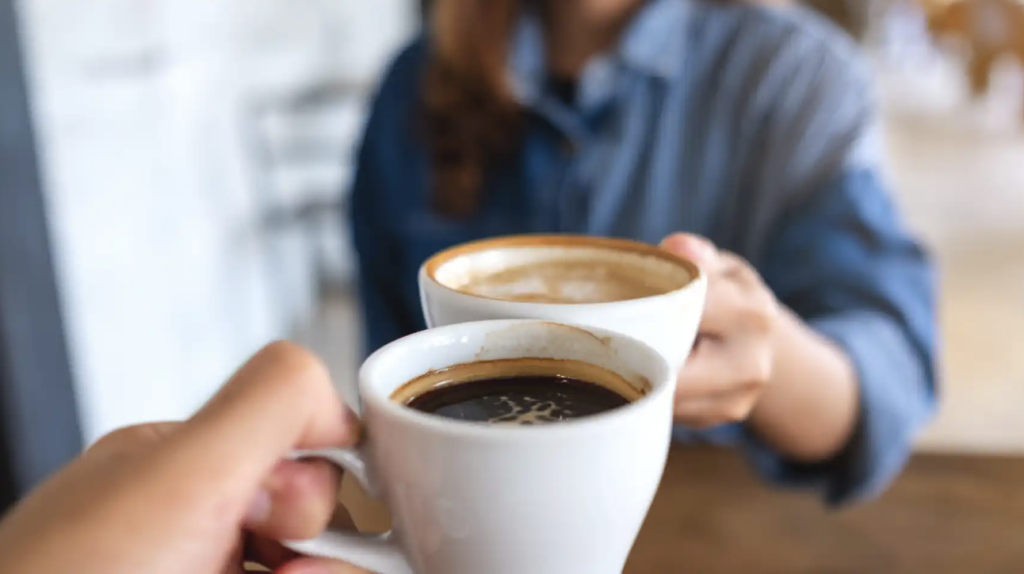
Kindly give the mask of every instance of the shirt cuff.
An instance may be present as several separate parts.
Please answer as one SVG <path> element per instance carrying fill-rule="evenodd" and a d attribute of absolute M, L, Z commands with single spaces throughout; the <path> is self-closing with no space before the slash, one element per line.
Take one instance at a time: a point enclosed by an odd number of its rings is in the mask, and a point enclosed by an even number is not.
<path fill-rule="evenodd" d="M 857 373 L 860 388 L 858 421 L 851 439 L 843 451 L 830 461 L 814 464 L 804 464 L 786 460 L 767 446 L 750 429 L 744 429 L 744 446 L 751 464 L 766 479 L 779 485 L 819 489 L 827 504 L 837 506 L 874 497 L 883 491 L 903 468 L 911 452 L 915 438 L 932 416 L 935 406 L 932 372 L 927 359 L 913 347 L 892 317 L 864 310 L 809 321 L 811 327 L 841 347 L 851 359 Z"/>

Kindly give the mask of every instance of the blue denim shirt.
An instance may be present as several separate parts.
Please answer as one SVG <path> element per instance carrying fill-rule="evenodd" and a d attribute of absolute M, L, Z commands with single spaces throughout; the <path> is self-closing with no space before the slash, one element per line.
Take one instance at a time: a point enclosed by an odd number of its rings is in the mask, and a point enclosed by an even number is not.
<path fill-rule="evenodd" d="M 750 260 L 783 303 L 849 354 L 859 375 L 861 414 L 855 436 L 842 454 L 826 464 L 798 464 L 772 451 L 743 425 L 729 425 L 703 432 L 677 429 L 678 438 L 738 446 L 763 476 L 776 483 L 815 489 L 832 504 L 877 494 L 903 467 L 915 436 L 933 414 L 935 403 L 935 278 L 925 255 L 901 224 L 879 174 L 872 97 L 856 47 L 832 27 L 802 9 L 774 10 L 737 3 L 707 3 L 694 0 L 649 0 L 627 28 L 618 47 L 588 63 L 580 78 L 576 99 L 569 103 L 546 90 L 543 37 L 535 20 L 524 16 L 512 42 L 508 72 L 529 122 L 521 149 L 487 175 L 485 202 L 478 216 L 457 222 L 437 215 L 429 208 L 430 176 L 424 145 L 416 134 L 420 80 L 431 40 L 421 38 L 397 58 L 379 89 L 359 155 L 351 206 L 368 351 L 424 328 L 416 282 L 417 267 L 433 253 L 458 243 L 495 235 L 531 232 L 568 232 L 625 237 L 653 243 L 678 230 L 698 233 Z"/>

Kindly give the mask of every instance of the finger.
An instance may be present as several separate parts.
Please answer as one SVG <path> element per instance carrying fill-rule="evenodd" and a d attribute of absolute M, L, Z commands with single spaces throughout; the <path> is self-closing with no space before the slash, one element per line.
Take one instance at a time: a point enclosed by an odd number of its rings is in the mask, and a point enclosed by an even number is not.
<path fill-rule="evenodd" d="M 168 442 L 166 457 L 173 460 L 173 468 L 202 468 L 205 475 L 216 483 L 208 483 L 208 488 L 221 487 L 241 490 L 246 501 L 251 500 L 262 481 L 286 454 L 297 448 L 313 448 L 354 444 L 358 437 L 358 425 L 354 415 L 343 406 L 322 363 L 310 353 L 291 343 L 274 343 L 264 348 L 236 373 L 221 391 L 194 417 L 182 426 Z"/>
<path fill-rule="evenodd" d="M 677 378 L 676 400 L 685 400 L 715 395 L 735 391 L 747 391 L 759 389 L 771 374 L 771 355 L 758 351 L 749 340 L 743 338 L 727 342 L 720 340 L 705 340 L 698 351 L 684 365 Z"/>
<path fill-rule="evenodd" d="M 760 285 L 755 272 L 755 278 L 737 278 L 747 273 L 747 266 L 735 267 L 728 263 L 724 263 L 719 273 L 709 274 L 704 313 L 701 320 L 700 329 L 702 334 L 720 337 L 737 331 L 743 325 L 744 315 L 755 314 L 771 302 L 765 297 L 771 297 L 771 293 Z"/>
<path fill-rule="evenodd" d="M 339 562 L 324 559 L 312 558 L 301 558 L 290 562 L 276 570 L 274 574 L 371 574 L 369 571 Z"/>
<path fill-rule="evenodd" d="M 277 541 L 281 538 L 300 539 L 302 537 L 270 537 L 257 533 L 251 532 L 247 535 L 244 550 L 244 555 L 247 562 L 255 563 L 273 570 L 300 556 L 296 553 L 286 548 Z M 342 506 L 335 504 L 334 514 L 330 520 L 330 529 L 338 531 L 355 531 L 356 527 L 347 510 Z"/>
<path fill-rule="evenodd" d="M 272 555 L 264 554 L 265 564 L 275 569 L 276 573 L 295 574 L 300 574 L 304 572 L 310 572 L 362 574 L 370 574 L 369 572 L 352 566 L 333 561 L 303 557 L 298 557 L 278 544 L 263 540 L 262 545 L 264 552 L 273 551 L 280 553 Z M 331 522 L 331 529 L 343 531 L 355 530 L 355 525 L 345 507 L 338 506 L 334 517 Z"/>
<path fill-rule="evenodd" d="M 705 305 L 699 328 L 701 334 L 707 337 L 718 338 L 730 331 L 733 303 L 736 296 L 734 287 L 728 280 L 717 274 L 710 274 L 708 278 L 708 287 L 705 300 Z"/>
<path fill-rule="evenodd" d="M 298 554 L 284 547 L 278 541 L 255 535 L 248 535 L 244 549 L 245 562 L 257 564 L 272 571 L 295 559 L 299 558 Z"/>
<path fill-rule="evenodd" d="M 257 496 L 255 503 L 251 504 L 245 525 L 247 529 L 259 535 L 273 539 L 309 539 L 323 531 L 331 519 L 338 497 L 340 474 L 333 466 L 323 461 L 293 461 L 287 460 L 279 463 L 264 482 L 261 491 Z"/>
<path fill-rule="evenodd" d="M 701 350 L 685 365 L 678 378 L 674 407 L 674 417 L 677 423 L 691 428 L 704 429 L 727 423 L 746 420 L 758 396 L 758 386 L 755 382 L 744 379 L 736 365 L 740 362 L 726 343 L 719 341 L 707 341 L 702 346 Z"/>
<path fill-rule="evenodd" d="M 717 422 L 712 413 L 716 411 L 717 399 L 714 399 L 705 397 L 676 402 L 673 410 L 674 422 L 688 428 L 701 430 L 716 426 Z"/>
<path fill-rule="evenodd" d="M 220 574 L 244 574 L 244 569 L 242 548 L 243 548 L 241 536 L 239 536 L 228 558 L 225 562 Z"/>
<path fill-rule="evenodd" d="M 730 252 L 724 251 L 719 251 L 719 273 L 724 276 L 740 283 L 745 287 L 749 287 L 760 286 L 763 282 L 758 272 L 743 258 Z"/>
<path fill-rule="evenodd" d="M 746 420 L 756 403 L 756 391 L 735 390 L 711 396 L 677 402 L 674 407 L 674 418 L 676 423 L 695 429 L 705 429 L 724 424 Z"/>
<path fill-rule="evenodd" d="M 684 366 L 678 376 L 675 398 L 677 402 L 713 396 L 737 391 L 756 394 L 770 379 L 773 366 L 771 353 L 759 348 L 755 339 L 741 337 L 730 341 L 709 340 L 702 344 L 701 348 Z"/>
<path fill-rule="evenodd" d="M 665 238 L 661 244 L 662 248 L 674 254 L 694 262 L 706 272 L 711 273 L 716 271 L 719 263 L 718 258 L 718 251 L 714 244 L 705 238 L 693 234 L 681 233 L 676 233 Z"/>
<path fill-rule="evenodd" d="M 677 402 L 704 398 L 730 391 L 729 384 L 734 379 L 733 372 L 733 361 L 729 352 L 727 344 L 717 340 L 705 340 L 698 351 L 689 358 L 678 375 L 676 393 L 675 397 Z"/>
<path fill-rule="evenodd" d="M 247 539 L 245 550 L 245 556 L 248 561 L 259 564 L 273 570 L 282 566 L 288 562 L 297 559 L 299 555 L 283 546 L 277 541 L 283 538 L 294 539 L 300 539 L 307 538 L 307 536 L 293 536 L 269 537 L 251 532 Z M 343 506 L 335 504 L 334 515 L 330 519 L 329 529 L 337 531 L 345 531 L 356 532 L 356 526 L 349 513 Z M 311 536 L 320 533 L 316 531 Z"/>

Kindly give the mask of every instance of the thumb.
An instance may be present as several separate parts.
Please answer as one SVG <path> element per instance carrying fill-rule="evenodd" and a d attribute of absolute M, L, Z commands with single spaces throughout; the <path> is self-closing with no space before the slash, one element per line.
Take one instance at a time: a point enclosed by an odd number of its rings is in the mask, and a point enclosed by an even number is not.
<path fill-rule="evenodd" d="M 695 263 L 704 270 L 714 269 L 718 263 L 719 255 L 716 246 L 710 241 L 698 235 L 685 233 L 678 233 L 667 236 L 661 243 L 661 247 L 667 251 Z"/>
<path fill-rule="evenodd" d="M 314 355 L 298 346 L 283 341 L 266 346 L 247 362 L 202 410 L 183 425 L 165 444 L 160 457 L 168 469 L 180 473 L 184 469 L 203 477 L 206 488 L 231 494 L 247 502 L 256 496 L 263 481 L 292 450 L 355 444 L 358 438 L 358 422 L 337 395 L 326 369 Z"/>

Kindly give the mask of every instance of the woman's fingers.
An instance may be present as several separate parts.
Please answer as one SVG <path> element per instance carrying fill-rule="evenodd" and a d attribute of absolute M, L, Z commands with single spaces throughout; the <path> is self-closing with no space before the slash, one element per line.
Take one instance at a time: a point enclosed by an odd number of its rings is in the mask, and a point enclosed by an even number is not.
<path fill-rule="evenodd" d="M 743 340 L 730 342 L 713 339 L 704 339 L 678 376 L 675 400 L 675 416 L 678 423 L 695 428 L 705 428 L 721 424 L 746 420 L 754 406 L 770 373 L 771 363 L 761 360 L 766 356 L 745 345 Z"/>
<path fill-rule="evenodd" d="M 743 421 L 747 419 L 756 403 L 758 395 L 756 391 L 741 391 L 723 393 L 716 396 L 704 397 L 676 402 L 674 409 L 675 422 L 689 428 L 698 429 L 705 429 L 725 424 Z"/>
<path fill-rule="evenodd" d="M 773 295 L 750 264 L 734 254 L 721 250 L 704 238 L 689 234 L 673 234 L 661 243 L 664 249 L 697 263 L 707 275 L 708 285 L 705 307 L 700 326 L 699 341 L 678 377 L 675 412 L 677 422 L 688 426 L 703 428 L 747 419 L 771 376 L 773 361 L 772 334 L 778 307 Z"/>
<path fill-rule="evenodd" d="M 676 233 L 665 238 L 661 244 L 662 248 L 680 257 L 694 262 L 706 272 L 711 273 L 717 271 L 718 263 L 718 251 L 714 244 L 705 238 L 693 234 L 681 233 Z"/>

